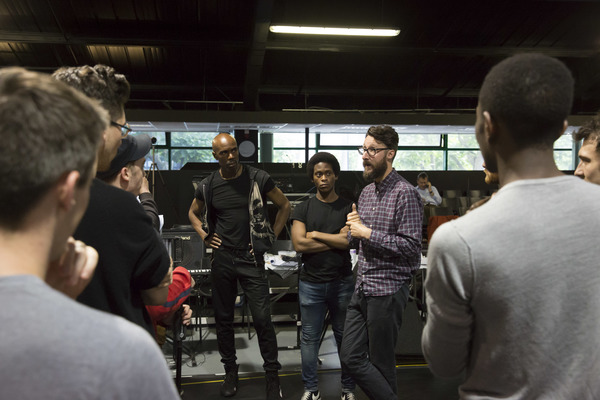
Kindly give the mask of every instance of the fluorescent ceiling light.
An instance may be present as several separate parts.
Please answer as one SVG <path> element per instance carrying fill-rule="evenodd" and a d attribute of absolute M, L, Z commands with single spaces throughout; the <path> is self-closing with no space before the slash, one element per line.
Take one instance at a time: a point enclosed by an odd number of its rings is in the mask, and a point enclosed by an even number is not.
<path fill-rule="evenodd" d="M 365 36 L 397 36 L 400 32 L 400 30 L 388 29 L 371 29 L 349 28 L 316 27 L 294 26 L 280 26 L 274 25 L 270 27 L 270 31 L 276 33 L 306 34 L 327 35 Z"/>

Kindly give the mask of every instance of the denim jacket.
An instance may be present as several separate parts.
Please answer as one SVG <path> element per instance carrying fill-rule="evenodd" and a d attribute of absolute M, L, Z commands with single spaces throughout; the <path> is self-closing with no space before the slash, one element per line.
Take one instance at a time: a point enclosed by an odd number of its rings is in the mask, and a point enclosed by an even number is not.
<path fill-rule="evenodd" d="M 265 171 L 246 165 L 241 166 L 248 171 L 250 182 L 250 191 L 248 195 L 248 201 L 250 220 L 249 228 L 252 248 L 255 253 L 264 253 L 270 249 L 275 239 L 274 232 L 269 221 L 266 206 L 265 199 L 262 194 L 269 176 Z M 204 217 L 202 221 L 203 226 L 203 230 L 209 234 L 214 231 L 216 224 L 216 216 L 211 212 L 212 198 L 212 181 L 219 170 L 217 170 L 201 181 L 200 186 L 204 199 L 205 206 L 204 211 Z"/>

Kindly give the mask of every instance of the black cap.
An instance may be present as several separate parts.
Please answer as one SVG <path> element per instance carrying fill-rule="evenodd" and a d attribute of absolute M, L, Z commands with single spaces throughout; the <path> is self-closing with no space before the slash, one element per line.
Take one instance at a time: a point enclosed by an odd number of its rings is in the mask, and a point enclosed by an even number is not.
<path fill-rule="evenodd" d="M 151 138 L 145 134 L 133 136 L 129 135 L 123 139 L 116 155 L 107 171 L 99 171 L 96 176 L 101 179 L 109 178 L 113 176 L 129 163 L 137 160 L 146 156 L 150 150 L 152 145 Z"/>

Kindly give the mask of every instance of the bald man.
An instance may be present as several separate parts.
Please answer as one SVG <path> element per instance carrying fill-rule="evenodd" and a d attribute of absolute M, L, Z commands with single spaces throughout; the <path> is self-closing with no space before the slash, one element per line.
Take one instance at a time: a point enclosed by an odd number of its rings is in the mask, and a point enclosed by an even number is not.
<path fill-rule="evenodd" d="M 228 133 L 220 133 L 212 141 L 213 156 L 219 162 L 219 169 L 203 180 L 198 187 L 189 211 L 190 222 L 208 247 L 212 248 L 212 266 L 211 271 L 212 295 L 215 317 L 218 347 L 226 373 L 220 392 L 223 397 L 231 397 L 237 393 L 238 377 L 233 325 L 234 311 L 238 282 L 243 290 L 251 312 L 266 373 L 267 400 L 281 399 L 281 393 L 278 372 L 281 366 L 278 360 L 277 342 L 270 311 L 269 287 L 263 256 L 283 228 L 290 214 L 290 203 L 266 172 L 240 163 L 237 144 L 234 138 Z M 278 208 L 273 227 L 269 223 L 267 211 L 267 198 Z"/>

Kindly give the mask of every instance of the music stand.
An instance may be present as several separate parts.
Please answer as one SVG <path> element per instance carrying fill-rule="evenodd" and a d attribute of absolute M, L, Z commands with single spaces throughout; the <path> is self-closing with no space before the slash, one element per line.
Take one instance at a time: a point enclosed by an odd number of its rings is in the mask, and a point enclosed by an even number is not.
<path fill-rule="evenodd" d="M 155 153 L 156 151 L 155 146 L 157 142 L 157 137 L 151 137 L 151 150 L 152 160 L 151 165 L 149 171 L 151 175 L 151 191 L 152 195 L 156 196 L 155 187 L 155 173 L 157 173 L 161 181 L 162 186 L 167 197 L 170 202 L 172 208 L 175 213 L 177 220 L 179 220 L 179 212 L 177 208 L 174 204 L 169 191 L 166 189 L 166 185 L 160 170 L 155 160 Z"/>

